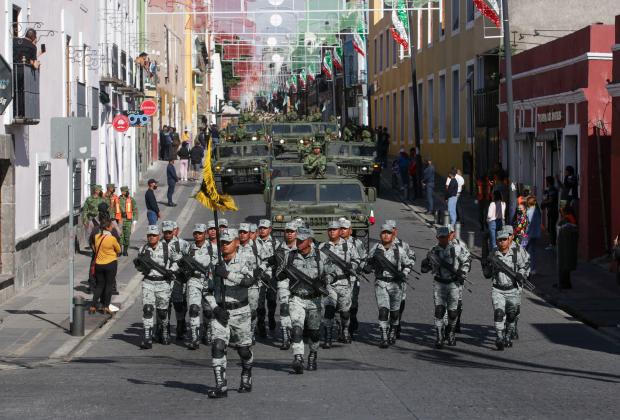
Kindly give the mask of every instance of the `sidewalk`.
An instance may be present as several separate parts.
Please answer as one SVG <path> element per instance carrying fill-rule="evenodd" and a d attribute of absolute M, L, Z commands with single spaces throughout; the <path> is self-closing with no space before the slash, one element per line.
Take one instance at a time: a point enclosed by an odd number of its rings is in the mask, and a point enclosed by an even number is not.
<path fill-rule="evenodd" d="M 592 262 L 580 261 L 577 270 L 571 274 L 572 290 L 559 290 L 553 287 L 558 281 L 555 251 L 544 250 L 547 244 L 546 238 L 542 238 L 537 249 L 537 273 L 530 279 L 536 287 L 533 293 L 558 308 L 566 312 L 587 325 L 600 330 L 620 340 L 620 286 L 616 281 L 615 274 L 608 271 L 605 264 L 597 264 Z M 478 219 L 478 208 L 473 197 L 465 193 L 460 198 L 464 213 L 461 234 L 461 239 L 467 243 L 468 232 L 474 232 L 475 239 L 472 253 L 480 258 L 481 253 L 481 245 L 484 238 Z M 382 174 L 382 188 L 389 189 L 421 219 L 431 226 L 435 225 L 435 216 L 426 214 L 426 199 L 405 200 L 400 191 L 395 191 L 391 189 L 390 171 L 384 170 Z M 447 210 L 443 195 L 445 179 L 437 179 L 435 193 L 435 210 Z"/>
<path fill-rule="evenodd" d="M 63 261 L 29 289 L 0 306 L 0 370 L 51 364 L 61 362 L 71 355 L 89 335 L 95 332 L 113 317 L 101 314 L 85 314 L 85 337 L 74 337 L 69 334 L 69 314 L 68 265 Z M 132 261 L 136 254 L 138 247 L 144 243 L 147 221 L 144 200 L 147 185 L 140 185 L 138 190 L 134 195 L 138 205 L 139 217 L 135 232 L 133 233 L 128 257 L 119 257 L 119 265 L 117 275 L 118 296 L 113 296 L 112 303 L 122 309 L 140 290 L 141 277 L 137 275 Z M 174 200 L 181 204 L 173 209 L 164 205 L 166 192 L 165 177 L 166 162 L 156 162 L 148 172 L 145 179 L 153 177 L 160 181 L 159 188 L 156 192 L 163 219 L 171 218 L 176 221 L 185 204 L 191 205 L 194 200 L 187 200 L 198 184 L 191 183 L 177 184 Z M 86 294 L 87 286 L 86 280 L 90 261 L 90 253 L 83 251 L 75 255 L 75 295 L 83 297 L 88 309 L 92 295 Z M 179 218 L 180 228 L 185 222 L 184 218 Z"/>

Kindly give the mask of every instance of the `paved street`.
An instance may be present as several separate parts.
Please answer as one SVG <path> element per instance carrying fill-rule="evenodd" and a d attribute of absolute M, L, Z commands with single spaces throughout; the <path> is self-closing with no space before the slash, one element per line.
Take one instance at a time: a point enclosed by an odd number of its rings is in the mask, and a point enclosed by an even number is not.
<path fill-rule="evenodd" d="M 255 346 L 254 391 L 246 396 L 230 391 L 228 399 L 214 401 L 206 398 L 206 391 L 213 383 L 209 349 L 204 346 L 195 352 L 175 343 L 167 347 L 156 345 L 149 351 L 140 350 L 141 303 L 138 295 L 129 299 L 130 304 L 80 348 L 71 361 L 46 367 L 0 371 L 0 418 L 132 418 L 217 416 L 224 418 L 413 418 L 615 418 L 620 408 L 617 396 L 620 382 L 620 345 L 529 294 L 524 300 L 520 326 L 521 338 L 512 349 L 502 352 L 495 351 L 489 284 L 482 277 L 479 263 L 475 261 L 471 275 L 475 284 L 465 296 L 464 327 L 456 348 L 434 349 L 433 314 L 431 277 L 426 275 L 415 281 L 415 290 L 409 291 L 402 338 L 394 347 L 384 350 L 378 348 L 377 311 L 372 287 L 364 283 L 361 295 L 360 334 L 352 345 L 337 344 L 332 350 L 319 350 L 318 371 L 299 376 L 290 374 L 291 353 L 278 350 L 271 338 Z M 375 210 L 378 221 L 388 218 L 397 219 L 401 237 L 414 244 L 419 261 L 433 242 L 433 232 L 415 218 L 408 209 L 388 195 L 378 201 Z M 172 213 L 183 227 L 183 236 L 190 239 L 193 223 L 209 219 L 209 212 L 189 199 L 191 188 L 180 189 L 179 205 Z M 233 189 L 241 212 L 226 215 L 231 223 L 261 218 L 264 207 L 261 193 Z M 228 376 L 230 389 L 238 386 L 240 369 L 236 352 L 230 351 Z M 377 236 L 376 226 L 371 235 Z"/>

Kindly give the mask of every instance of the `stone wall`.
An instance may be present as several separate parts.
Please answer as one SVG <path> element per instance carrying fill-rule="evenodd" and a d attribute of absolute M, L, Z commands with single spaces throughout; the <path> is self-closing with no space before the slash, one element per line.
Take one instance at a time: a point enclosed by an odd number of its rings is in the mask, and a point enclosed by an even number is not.
<path fill-rule="evenodd" d="M 15 263 L 14 257 L 15 249 L 15 174 L 14 167 L 12 163 L 14 159 L 14 149 L 12 136 L 8 135 L 0 135 L 0 261 L 1 265 L 0 276 L 0 304 L 12 297 L 15 293 L 14 279 Z"/>

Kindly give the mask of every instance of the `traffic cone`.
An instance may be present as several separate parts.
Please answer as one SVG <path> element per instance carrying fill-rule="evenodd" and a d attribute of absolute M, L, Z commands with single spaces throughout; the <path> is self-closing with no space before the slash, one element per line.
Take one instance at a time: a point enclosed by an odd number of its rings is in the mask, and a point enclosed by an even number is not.
<path fill-rule="evenodd" d="M 369 223 L 372 225 L 374 225 L 376 220 L 375 221 L 374 211 L 375 210 L 371 209 L 369 219 Z"/>

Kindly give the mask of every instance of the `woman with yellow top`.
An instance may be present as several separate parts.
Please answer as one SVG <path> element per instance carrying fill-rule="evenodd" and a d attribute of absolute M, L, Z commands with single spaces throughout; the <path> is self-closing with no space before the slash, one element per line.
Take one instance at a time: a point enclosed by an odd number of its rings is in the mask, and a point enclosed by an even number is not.
<path fill-rule="evenodd" d="M 91 313 L 98 311 L 103 313 L 112 314 L 109 308 L 114 284 L 117 271 L 117 258 L 121 251 L 120 245 L 117 239 L 112 233 L 112 225 L 110 220 L 103 220 L 100 227 L 101 233 L 97 234 L 94 239 L 95 267 L 96 287 L 93 296 L 93 303 L 89 311 Z"/>

